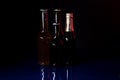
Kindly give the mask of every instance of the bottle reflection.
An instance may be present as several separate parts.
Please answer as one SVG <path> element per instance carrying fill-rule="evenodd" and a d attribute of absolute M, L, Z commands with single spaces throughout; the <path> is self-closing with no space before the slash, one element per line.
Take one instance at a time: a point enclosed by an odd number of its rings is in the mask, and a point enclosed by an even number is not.
<path fill-rule="evenodd" d="M 50 68 L 43 66 L 42 65 L 40 72 L 41 70 L 40 74 L 41 72 L 40 76 L 41 74 L 41 79 L 39 80 L 72 80 L 72 67 L 69 66 L 68 68 L 68 66 L 63 68 L 59 69 L 52 67 L 53 68 L 48 67 Z"/>
<path fill-rule="evenodd" d="M 51 68 L 50 74 L 51 72 L 51 80 L 56 80 L 56 69 L 53 65 Z"/>
<path fill-rule="evenodd" d="M 56 72 L 54 70 L 52 73 L 53 77 L 53 79 L 51 80 L 56 80 Z"/>
<path fill-rule="evenodd" d="M 66 76 L 67 80 L 68 80 L 68 75 L 69 77 L 68 70 L 69 69 L 66 69 Z"/>
<path fill-rule="evenodd" d="M 67 67 L 69 66 L 62 68 L 59 70 L 58 71 L 58 77 L 57 75 L 58 79 L 59 80 L 72 80 L 72 67 Z"/>
<path fill-rule="evenodd" d="M 71 67 L 67 67 L 66 70 L 66 80 L 72 80 L 72 68 Z"/>
<path fill-rule="evenodd" d="M 50 67 L 46 66 L 48 67 L 45 66 L 42 66 L 40 69 L 40 80 L 60 80 L 58 79 L 57 79 L 56 72 L 56 68 Z"/>
<path fill-rule="evenodd" d="M 51 80 L 50 77 L 51 76 L 50 73 L 49 69 L 50 71 L 49 67 L 43 66 L 40 68 L 40 80 Z"/>
<path fill-rule="evenodd" d="M 47 80 L 47 78 L 46 73 L 47 75 L 45 66 L 42 66 L 40 70 L 41 72 L 40 71 L 41 79 L 39 80 Z"/>
<path fill-rule="evenodd" d="M 42 68 L 41 71 L 42 75 L 42 79 L 40 80 L 44 80 L 44 68 Z"/>

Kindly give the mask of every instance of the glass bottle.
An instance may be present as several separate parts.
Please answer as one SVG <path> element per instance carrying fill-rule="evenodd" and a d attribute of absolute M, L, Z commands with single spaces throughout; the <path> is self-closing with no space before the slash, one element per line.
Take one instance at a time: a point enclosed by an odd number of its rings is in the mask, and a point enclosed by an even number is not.
<path fill-rule="evenodd" d="M 63 49 L 64 55 L 64 60 L 66 65 L 71 65 L 75 62 L 73 61 L 75 57 L 74 58 L 75 54 L 75 44 L 76 46 L 75 41 L 76 43 L 75 38 L 74 25 L 73 17 L 73 13 L 66 13 L 66 21 L 65 26 L 64 39 L 64 47 L 63 45 L 64 51 Z"/>
<path fill-rule="evenodd" d="M 61 18 L 61 9 L 54 9 L 52 13 L 52 14 L 54 18 L 50 19 L 54 22 L 53 23 L 51 27 L 51 29 L 52 33 L 51 31 L 52 36 L 52 40 L 50 44 L 50 52 L 51 50 L 50 57 L 50 64 L 53 66 L 59 66 L 61 63 L 60 59 L 61 61 L 61 47 L 63 43 L 62 39 L 63 35 L 62 25 Z"/>
<path fill-rule="evenodd" d="M 63 43 L 64 43 L 62 47 L 62 52 L 64 55 L 64 57 L 62 58 L 64 62 L 65 67 L 64 68 L 63 73 L 65 73 L 64 76 L 65 76 L 65 80 L 72 80 L 72 67 L 74 63 L 75 60 L 74 60 L 76 53 L 75 52 L 75 48 L 76 42 L 75 35 L 74 24 L 73 13 L 66 13 L 65 16 L 65 21 L 66 19 L 65 23 L 65 27 L 63 39 Z"/>
<path fill-rule="evenodd" d="M 38 64 L 43 65 L 49 65 L 49 64 L 50 60 L 49 62 L 50 52 L 50 45 L 49 45 L 51 40 L 51 36 L 49 32 L 48 21 L 48 10 L 46 9 L 40 9 L 40 15 L 41 13 L 40 18 L 40 31 L 38 35 Z"/>

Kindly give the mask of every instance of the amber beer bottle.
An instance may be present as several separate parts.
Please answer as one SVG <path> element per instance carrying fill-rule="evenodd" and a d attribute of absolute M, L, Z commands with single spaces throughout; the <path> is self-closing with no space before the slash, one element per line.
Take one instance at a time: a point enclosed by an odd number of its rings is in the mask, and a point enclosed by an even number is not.
<path fill-rule="evenodd" d="M 75 62 L 74 61 L 75 56 L 74 58 L 75 54 L 75 44 L 76 46 L 75 42 L 76 44 L 75 37 L 74 26 L 73 13 L 66 13 L 66 19 L 65 26 L 64 39 L 64 44 L 63 49 L 64 47 L 63 51 L 64 55 L 64 61 L 66 65 L 71 65 Z"/>
<path fill-rule="evenodd" d="M 52 19 L 53 23 L 51 27 L 52 33 L 52 40 L 50 44 L 50 52 L 51 50 L 50 59 L 50 64 L 53 66 L 57 66 L 61 65 L 61 46 L 63 43 L 62 39 L 63 35 L 62 25 L 61 20 L 61 9 L 54 9 L 52 12 L 53 18 Z"/>
<path fill-rule="evenodd" d="M 43 65 L 49 65 L 49 61 L 50 62 L 49 60 L 50 54 L 50 48 L 49 44 L 51 43 L 49 43 L 51 40 L 51 36 L 49 32 L 48 23 L 48 10 L 46 9 L 40 9 L 40 15 L 41 13 L 40 18 L 40 31 L 38 35 L 38 64 Z"/>

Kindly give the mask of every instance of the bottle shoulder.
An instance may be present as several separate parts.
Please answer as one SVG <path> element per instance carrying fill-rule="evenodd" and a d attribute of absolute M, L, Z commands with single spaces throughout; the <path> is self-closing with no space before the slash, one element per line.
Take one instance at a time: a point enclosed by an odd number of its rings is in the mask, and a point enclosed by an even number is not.
<path fill-rule="evenodd" d="M 39 32 L 38 35 L 38 37 L 42 37 L 47 38 L 48 37 L 52 38 L 50 34 L 51 33 L 45 33 Z"/>
<path fill-rule="evenodd" d="M 59 46 L 63 45 L 63 40 L 60 38 L 54 38 L 50 41 L 51 45 L 57 46 Z"/>
<path fill-rule="evenodd" d="M 44 42 L 48 44 L 52 39 L 51 35 L 45 34 L 39 34 L 38 37 L 38 42 L 41 42 L 39 43 L 44 44 Z"/>

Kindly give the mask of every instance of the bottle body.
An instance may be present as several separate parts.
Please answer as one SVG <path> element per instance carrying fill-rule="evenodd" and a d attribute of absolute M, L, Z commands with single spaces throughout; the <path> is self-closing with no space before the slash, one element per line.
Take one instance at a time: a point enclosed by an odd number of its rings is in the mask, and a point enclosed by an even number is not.
<path fill-rule="evenodd" d="M 65 52 L 64 56 L 64 60 L 66 65 L 70 65 L 74 64 L 74 60 L 75 56 L 74 58 L 75 54 L 75 47 L 76 43 L 75 45 L 75 39 L 72 37 L 70 37 L 74 34 L 72 32 L 68 32 L 64 34 L 67 36 L 64 36 L 64 48 L 63 46 L 64 50 L 64 54 Z"/>
<path fill-rule="evenodd" d="M 44 37 L 40 35 L 39 37 L 38 44 L 39 46 L 38 47 L 39 51 L 38 56 L 38 63 L 41 65 L 49 65 L 49 60 L 50 50 L 49 41 L 51 40 L 49 36 L 46 36 Z"/>

